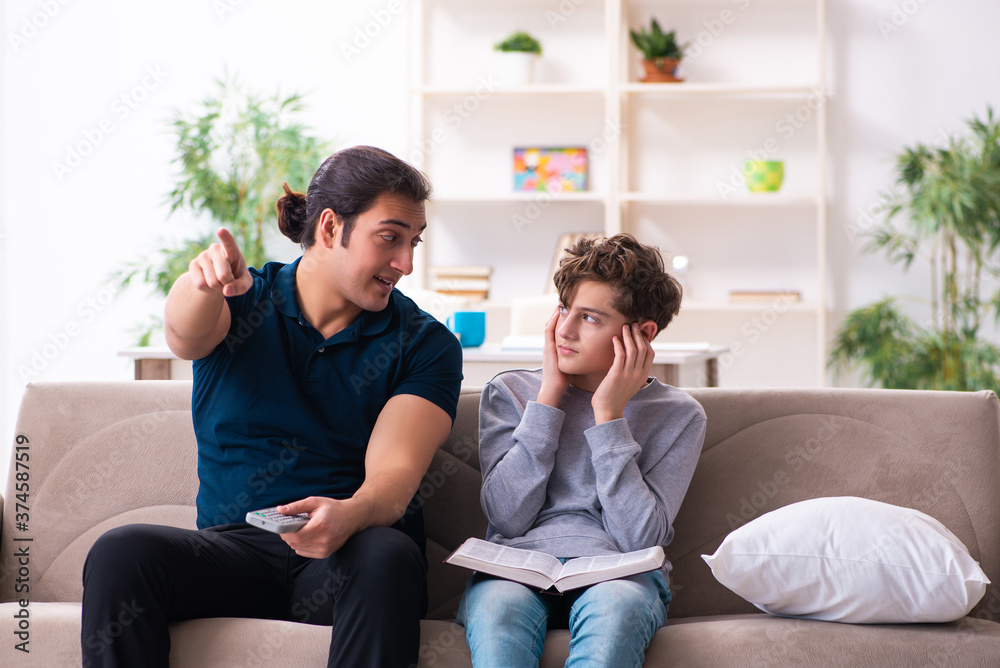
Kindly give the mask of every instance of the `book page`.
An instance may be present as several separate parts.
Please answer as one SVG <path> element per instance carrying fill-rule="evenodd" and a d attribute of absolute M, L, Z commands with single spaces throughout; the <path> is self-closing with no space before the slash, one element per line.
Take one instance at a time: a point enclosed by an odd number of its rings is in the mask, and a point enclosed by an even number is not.
<path fill-rule="evenodd" d="M 657 554 L 662 548 L 658 547 L 654 547 L 624 554 L 574 558 L 565 563 L 559 577 L 566 577 L 582 573 L 616 570 L 621 567 L 646 561 L 655 558 Z"/>
<path fill-rule="evenodd" d="M 516 568 L 541 573 L 554 580 L 558 575 L 561 564 L 558 559 L 544 553 L 504 546 L 477 539 L 470 539 L 457 550 L 456 554 L 481 561 L 511 568 Z"/>

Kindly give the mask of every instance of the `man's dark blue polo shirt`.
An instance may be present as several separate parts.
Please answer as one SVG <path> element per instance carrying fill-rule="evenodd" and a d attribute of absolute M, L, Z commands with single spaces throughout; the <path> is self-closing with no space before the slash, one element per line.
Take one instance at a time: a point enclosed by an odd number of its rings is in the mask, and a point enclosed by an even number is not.
<path fill-rule="evenodd" d="M 197 499 L 199 528 L 244 521 L 245 512 L 315 496 L 349 498 L 365 480 L 364 459 L 371 432 L 385 403 L 394 395 L 409 394 L 422 397 L 443 408 L 454 420 L 462 376 L 462 354 L 456 336 L 395 289 L 386 308 L 378 312 L 364 311 L 354 323 L 327 340 L 303 316 L 296 296 L 295 281 L 298 260 L 291 264 L 268 263 L 261 270 L 251 269 L 255 284 L 246 294 L 226 300 L 233 316 L 228 337 L 208 356 L 194 362 L 193 419 L 198 445 L 200 486 Z M 412 529 L 423 522 L 410 522 Z"/>

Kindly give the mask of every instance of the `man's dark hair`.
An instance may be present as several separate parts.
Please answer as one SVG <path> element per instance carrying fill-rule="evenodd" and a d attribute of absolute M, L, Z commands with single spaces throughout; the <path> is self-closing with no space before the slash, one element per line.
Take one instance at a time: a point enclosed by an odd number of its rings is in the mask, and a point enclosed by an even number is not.
<path fill-rule="evenodd" d="M 662 331 L 679 311 L 682 298 L 682 287 L 676 279 L 665 272 L 663 261 L 657 248 L 640 244 L 631 234 L 619 234 L 605 239 L 582 238 L 565 251 L 569 254 L 561 260 L 554 280 L 561 302 L 568 306 L 579 282 L 591 280 L 609 285 L 613 292 L 612 306 L 632 323 L 651 319 L 657 326 L 658 331 Z"/>
<path fill-rule="evenodd" d="M 368 146 L 357 146 L 339 151 L 326 159 L 314 174 L 306 194 L 294 192 L 284 183 L 284 194 L 277 199 L 276 208 L 279 228 L 284 235 L 305 248 L 312 246 L 315 241 L 315 229 L 321 213 L 326 208 L 331 209 L 343 225 L 342 246 L 346 247 L 356 218 L 372 207 L 379 196 L 389 193 L 401 195 L 417 203 L 425 202 L 430 196 L 431 188 L 429 181 L 420 171 L 384 150 Z"/>

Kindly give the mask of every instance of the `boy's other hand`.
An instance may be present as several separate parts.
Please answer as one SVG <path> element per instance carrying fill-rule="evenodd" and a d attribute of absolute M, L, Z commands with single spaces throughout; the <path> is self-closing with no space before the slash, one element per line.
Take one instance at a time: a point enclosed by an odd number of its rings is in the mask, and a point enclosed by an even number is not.
<path fill-rule="evenodd" d="M 213 244 L 190 262 L 189 269 L 194 286 L 204 292 L 220 292 L 228 298 L 246 293 L 253 284 L 253 279 L 247 269 L 244 257 L 231 232 L 224 228 L 220 228 L 217 233 L 220 243 Z"/>
<path fill-rule="evenodd" d="M 536 402 L 557 408 L 569 384 L 569 377 L 559 369 L 558 356 L 555 339 L 555 332 L 558 322 L 560 311 L 558 306 L 547 323 L 544 330 L 543 361 L 543 368 L 542 384 Z"/>
<path fill-rule="evenodd" d="M 626 404 L 645 384 L 649 375 L 655 354 L 649 341 L 640 329 L 637 323 L 623 325 L 621 339 L 614 337 L 613 342 L 615 357 L 610 370 L 595 392 L 591 402 L 595 413 L 595 423 L 600 424 L 623 417 Z"/>

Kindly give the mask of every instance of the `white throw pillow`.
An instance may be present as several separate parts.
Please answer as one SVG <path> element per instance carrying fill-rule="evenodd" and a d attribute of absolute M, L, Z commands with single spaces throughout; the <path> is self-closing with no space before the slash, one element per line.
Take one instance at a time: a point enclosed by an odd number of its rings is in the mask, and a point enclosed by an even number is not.
<path fill-rule="evenodd" d="M 961 541 L 937 520 L 919 511 L 856 497 L 828 497 L 799 502 L 765 514 L 729 534 L 713 555 L 702 555 L 719 582 L 766 613 L 852 623 L 901 623 L 948 622 L 965 616 L 983 596 L 989 581 Z"/>

